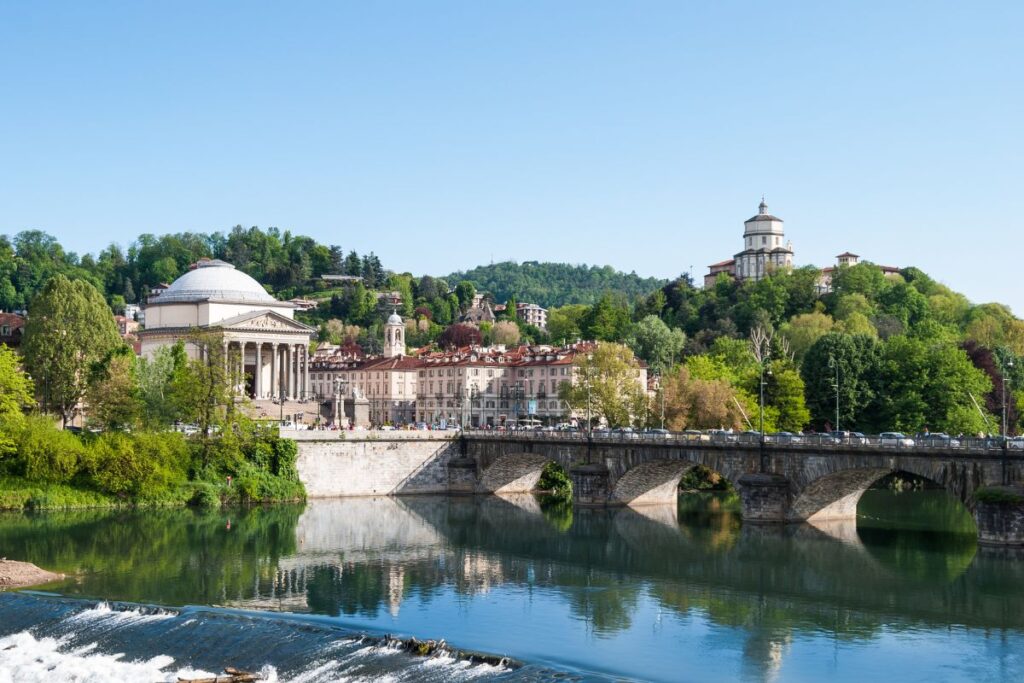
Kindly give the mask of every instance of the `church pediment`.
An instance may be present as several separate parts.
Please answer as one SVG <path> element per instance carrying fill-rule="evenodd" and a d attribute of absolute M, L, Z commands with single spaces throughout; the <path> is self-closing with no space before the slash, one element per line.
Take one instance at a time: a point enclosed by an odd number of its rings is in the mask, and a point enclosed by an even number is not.
<path fill-rule="evenodd" d="M 273 311 L 265 310 L 245 314 L 221 321 L 216 326 L 226 330 L 244 330 L 248 331 L 255 330 L 273 332 L 295 332 L 310 333 L 312 328 Z"/>

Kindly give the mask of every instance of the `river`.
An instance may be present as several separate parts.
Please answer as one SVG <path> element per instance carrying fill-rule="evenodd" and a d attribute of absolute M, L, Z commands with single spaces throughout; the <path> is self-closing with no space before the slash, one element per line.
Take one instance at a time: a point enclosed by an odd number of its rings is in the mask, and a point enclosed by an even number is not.
<path fill-rule="evenodd" d="M 971 515 L 941 490 L 895 492 L 881 489 L 864 494 L 856 524 L 761 526 L 740 524 L 737 500 L 730 494 L 681 494 L 678 506 L 609 510 L 544 507 L 534 497 L 425 497 L 323 500 L 292 506 L 211 512 L 181 510 L 0 515 L 0 555 L 32 562 L 70 577 L 36 591 L 0 593 L 0 681 L 173 680 L 230 666 L 260 671 L 271 680 L 305 683 L 327 681 L 578 680 L 727 681 L 1024 681 L 1024 555 L 977 546 Z M 378 639 L 383 634 L 445 640 L 455 648 L 508 657 L 508 665 L 449 656 L 423 659 Z"/>

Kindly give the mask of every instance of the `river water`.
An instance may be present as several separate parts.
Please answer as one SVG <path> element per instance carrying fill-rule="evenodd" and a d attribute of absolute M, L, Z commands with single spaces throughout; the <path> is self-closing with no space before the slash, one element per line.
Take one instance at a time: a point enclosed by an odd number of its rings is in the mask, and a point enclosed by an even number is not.
<path fill-rule="evenodd" d="M 271 680 L 307 683 L 326 681 L 577 680 L 742 681 L 1024 681 L 1024 555 L 978 547 L 970 514 L 942 491 L 871 491 L 861 500 L 858 523 L 784 526 L 741 525 L 736 498 L 728 494 L 682 494 L 677 507 L 601 510 L 542 507 L 534 497 L 430 497 L 346 499 L 243 511 L 77 512 L 0 516 L 0 554 L 70 575 L 40 591 L 0 593 L 0 681 L 156 681 L 216 672 L 227 665 L 261 672 Z M 446 640 L 454 648 L 509 657 L 511 663 L 479 663 L 463 656 L 415 657 L 378 638 L 384 634 Z"/>

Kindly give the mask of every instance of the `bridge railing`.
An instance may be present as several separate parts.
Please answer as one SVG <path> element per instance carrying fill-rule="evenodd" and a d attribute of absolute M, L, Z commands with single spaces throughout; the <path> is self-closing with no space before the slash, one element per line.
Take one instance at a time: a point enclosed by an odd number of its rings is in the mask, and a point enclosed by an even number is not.
<path fill-rule="evenodd" d="M 968 452 L 1005 453 L 1024 458 L 1024 440 L 1009 439 L 1005 441 L 998 437 L 954 437 L 928 436 L 920 438 L 873 435 L 858 435 L 834 436 L 827 434 L 765 434 L 763 438 L 766 445 L 798 450 L 819 450 L 823 448 L 839 450 L 862 448 L 874 450 L 891 450 L 898 453 Z M 555 441 L 585 443 L 591 437 L 595 443 L 628 443 L 699 447 L 706 445 L 731 445 L 759 447 L 763 436 L 757 432 L 713 432 L 689 433 L 677 432 L 655 433 L 595 430 L 589 436 L 586 431 L 508 430 L 465 430 L 466 437 L 490 440 L 508 440 Z"/>

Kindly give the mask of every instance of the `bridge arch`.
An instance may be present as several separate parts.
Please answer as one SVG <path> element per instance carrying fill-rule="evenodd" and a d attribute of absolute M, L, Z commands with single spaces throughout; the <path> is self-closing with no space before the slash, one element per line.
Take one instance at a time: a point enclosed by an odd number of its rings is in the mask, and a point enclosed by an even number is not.
<path fill-rule="evenodd" d="M 479 483 L 480 490 L 491 493 L 501 494 L 506 493 L 529 493 L 535 489 L 540 478 L 545 464 L 554 459 L 540 454 L 520 452 L 507 454 L 497 459 L 481 473 Z"/>
<path fill-rule="evenodd" d="M 701 465 L 717 473 L 735 485 L 737 474 L 720 467 L 722 463 L 716 462 L 704 462 L 704 458 L 692 458 L 647 460 L 636 464 L 619 476 L 612 487 L 610 500 L 614 504 L 633 506 L 675 504 L 677 500 L 678 488 L 683 476 L 696 466 Z"/>
<path fill-rule="evenodd" d="M 856 518 L 858 502 L 866 490 L 883 478 L 892 474 L 903 472 L 931 482 L 946 490 L 951 495 L 969 506 L 975 492 L 982 484 L 983 478 L 982 473 L 955 464 L 915 459 L 908 459 L 898 462 L 892 462 L 889 467 L 852 467 L 842 468 L 838 462 L 833 467 L 813 468 L 819 476 L 815 478 L 808 476 L 806 482 L 796 482 L 794 499 L 790 508 L 790 518 L 795 521 L 805 521 L 816 522 Z"/>

